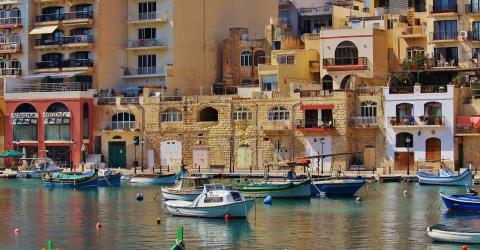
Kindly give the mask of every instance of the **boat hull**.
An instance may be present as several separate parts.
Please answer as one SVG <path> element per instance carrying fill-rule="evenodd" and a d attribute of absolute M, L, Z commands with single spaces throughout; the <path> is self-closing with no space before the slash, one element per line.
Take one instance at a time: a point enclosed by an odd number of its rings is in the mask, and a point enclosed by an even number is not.
<path fill-rule="evenodd" d="M 461 210 L 480 211 L 480 197 L 473 196 L 459 195 L 448 195 L 441 193 L 440 194 L 442 200 L 447 208 L 452 209 Z"/>
<path fill-rule="evenodd" d="M 316 181 L 312 182 L 311 190 L 311 194 L 314 195 L 319 194 L 319 191 L 325 193 L 326 196 L 334 197 L 337 196 L 353 196 L 365 183 L 364 179 L 352 180 L 343 180 L 336 180 Z"/>
<path fill-rule="evenodd" d="M 243 201 L 225 205 L 210 207 L 196 207 L 180 206 L 176 206 L 170 205 L 170 201 L 166 201 L 165 204 L 167 212 L 175 216 L 191 217 L 208 218 L 224 218 L 228 214 L 233 218 L 245 218 L 248 214 L 251 209 L 254 205 L 255 201 L 253 200 L 248 200 L 244 202 Z"/>
<path fill-rule="evenodd" d="M 196 191 L 198 192 L 184 193 L 182 194 L 178 193 L 174 193 L 170 192 L 167 190 L 162 189 L 162 194 L 164 199 L 167 200 L 177 200 L 192 201 L 194 200 L 201 194 L 202 190 Z"/>
<path fill-rule="evenodd" d="M 141 184 L 161 185 L 171 185 L 175 184 L 176 180 L 176 178 L 175 174 L 170 174 L 172 175 L 154 176 L 134 176 L 130 179 L 130 183 Z"/>
<path fill-rule="evenodd" d="M 422 173 L 418 173 L 417 175 L 419 183 L 419 184 L 424 185 L 436 185 L 457 186 L 468 186 L 472 185 L 472 177 L 470 169 L 467 169 L 466 171 L 459 175 L 455 176 L 444 177 L 433 175 Z"/>
<path fill-rule="evenodd" d="M 262 190 L 262 189 L 255 190 L 248 187 L 240 188 L 234 188 L 239 191 L 247 197 L 265 197 L 270 196 L 274 198 L 311 198 L 311 189 L 310 184 L 312 183 L 308 180 L 309 181 L 305 181 L 298 183 L 290 183 L 278 184 L 277 188 L 266 189 Z"/>
<path fill-rule="evenodd" d="M 465 243 L 476 244 L 480 243 L 480 233 L 478 232 L 466 232 L 456 231 L 443 229 L 441 228 L 439 229 L 435 228 L 439 225 L 433 225 L 433 226 L 427 228 L 427 232 L 429 237 L 433 239 L 435 241 L 450 242 L 457 243 Z"/>
<path fill-rule="evenodd" d="M 33 170 L 19 171 L 18 174 L 18 178 L 25 179 L 38 179 L 42 178 L 43 174 L 45 174 L 61 172 L 64 170 L 62 169 L 58 169 L 60 170 L 50 171 L 37 171 Z"/>
<path fill-rule="evenodd" d="M 98 184 L 99 187 L 110 187 L 112 186 L 117 187 L 121 186 L 121 177 L 122 177 L 121 173 L 115 173 L 117 174 L 107 176 L 103 176 L 99 177 Z"/>
<path fill-rule="evenodd" d="M 45 187 L 54 188 L 58 187 L 65 188 L 94 188 L 98 187 L 98 171 L 94 169 L 93 175 L 92 173 L 81 176 L 78 176 L 78 178 L 56 177 L 58 178 L 52 177 L 54 178 L 48 177 L 44 179 L 43 178 L 43 182 Z"/>

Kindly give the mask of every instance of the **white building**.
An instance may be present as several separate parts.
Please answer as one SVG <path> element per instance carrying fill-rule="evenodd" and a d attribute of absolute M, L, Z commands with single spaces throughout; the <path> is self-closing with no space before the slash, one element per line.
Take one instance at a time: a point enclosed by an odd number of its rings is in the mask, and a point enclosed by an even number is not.
<path fill-rule="evenodd" d="M 413 170 L 427 165 L 433 167 L 438 166 L 442 160 L 447 166 L 453 166 L 454 160 L 454 148 L 455 98 L 455 89 L 453 85 L 448 85 L 444 86 L 425 86 L 403 87 L 384 87 L 384 98 L 386 137 L 386 144 L 388 159 L 393 166 L 392 170 L 405 170 L 409 168 Z"/>

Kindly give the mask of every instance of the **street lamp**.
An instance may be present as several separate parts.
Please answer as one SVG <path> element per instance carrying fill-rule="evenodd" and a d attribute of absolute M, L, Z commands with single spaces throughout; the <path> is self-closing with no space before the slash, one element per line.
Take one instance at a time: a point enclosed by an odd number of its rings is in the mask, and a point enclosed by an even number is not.
<path fill-rule="evenodd" d="M 322 157 L 321 166 L 321 173 L 323 176 L 324 171 L 323 173 L 324 165 L 324 158 L 323 153 L 324 155 L 324 151 L 325 137 L 324 139 L 323 137 L 319 139 L 319 141 L 321 144 L 321 153 Z"/>
<path fill-rule="evenodd" d="M 405 139 L 406 144 L 407 148 L 408 161 L 407 166 L 407 175 L 411 174 L 410 173 L 409 170 L 410 160 L 409 147 L 410 147 L 409 145 L 411 141 L 410 135 L 409 137 L 408 135 Z"/>
<path fill-rule="evenodd" d="M 137 172 L 137 164 L 138 166 L 137 157 L 137 147 L 139 143 L 139 137 L 137 136 L 135 136 L 133 141 L 134 147 L 134 163 L 133 161 L 134 169 L 134 174 L 138 173 Z"/>
<path fill-rule="evenodd" d="M 141 138 L 139 142 L 141 145 L 141 171 L 143 174 L 144 168 L 144 144 L 145 142 L 143 138 Z"/>
<path fill-rule="evenodd" d="M 230 160 L 229 167 L 230 172 L 232 172 L 232 169 L 234 173 L 234 168 L 232 164 L 233 156 L 233 151 L 234 141 L 234 137 L 232 136 L 230 136 L 229 141 L 228 139 L 230 146 L 230 157 L 229 162 Z"/>

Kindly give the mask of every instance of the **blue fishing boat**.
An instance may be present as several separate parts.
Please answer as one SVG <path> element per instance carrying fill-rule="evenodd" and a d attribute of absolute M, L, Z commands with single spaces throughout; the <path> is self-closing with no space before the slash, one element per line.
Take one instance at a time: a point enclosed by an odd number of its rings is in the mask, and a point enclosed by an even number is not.
<path fill-rule="evenodd" d="M 93 169 L 88 172 L 83 174 L 73 174 L 59 173 L 45 174 L 42 178 L 45 187 L 54 187 L 77 188 L 87 188 L 98 187 L 98 169 Z"/>
<path fill-rule="evenodd" d="M 439 185 L 462 186 L 471 186 L 472 184 L 472 173 L 470 168 L 469 168 L 459 175 L 451 176 L 440 176 L 424 173 L 421 172 L 416 174 L 417 178 L 418 176 L 419 184 L 428 185 Z"/>
<path fill-rule="evenodd" d="M 99 171 L 98 184 L 99 187 L 117 187 L 121 186 L 121 179 L 122 175 L 120 172 L 114 173 L 111 169 L 107 168 L 108 169 L 100 169 Z"/>
<path fill-rule="evenodd" d="M 316 195 L 322 192 L 328 197 L 342 196 L 344 197 L 348 196 L 352 196 L 367 182 L 362 178 L 351 179 L 346 178 L 344 179 L 328 179 L 324 180 L 312 181 L 311 188 L 311 194 Z"/>
<path fill-rule="evenodd" d="M 442 199 L 442 200 L 447 208 L 452 209 L 465 210 L 480 211 L 480 197 L 478 196 L 468 195 L 452 194 L 448 194 L 441 192 L 440 191 L 440 195 Z"/>

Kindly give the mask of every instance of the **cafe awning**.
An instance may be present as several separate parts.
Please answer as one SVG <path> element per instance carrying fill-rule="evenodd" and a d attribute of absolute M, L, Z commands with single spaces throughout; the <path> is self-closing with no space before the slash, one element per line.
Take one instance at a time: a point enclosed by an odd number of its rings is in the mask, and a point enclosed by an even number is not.
<path fill-rule="evenodd" d="M 50 34 L 54 32 L 58 27 L 58 25 L 53 25 L 49 26 L 44 26 L 34 27 L 29 33 L 30 35 L 43 34 Z"/>
<path fill-rule="evenodd" d="M 51 73 L 39 73 L 23 77 L 23 79 L 38 79 L 47 77 L 56 78 L 66 78 L 85 73 L 85 71 L 71 71 L 69 72 Z"/>

